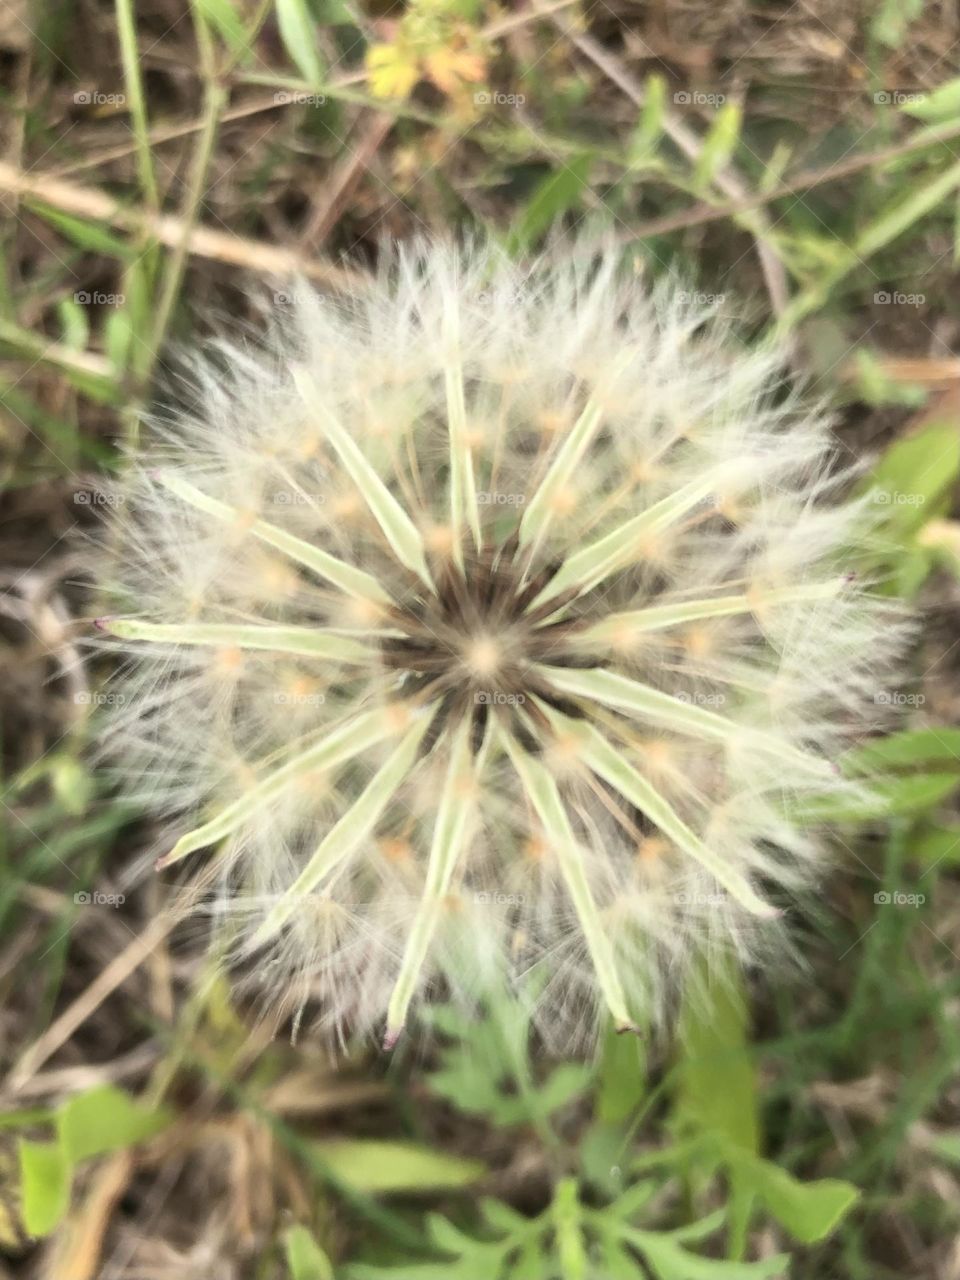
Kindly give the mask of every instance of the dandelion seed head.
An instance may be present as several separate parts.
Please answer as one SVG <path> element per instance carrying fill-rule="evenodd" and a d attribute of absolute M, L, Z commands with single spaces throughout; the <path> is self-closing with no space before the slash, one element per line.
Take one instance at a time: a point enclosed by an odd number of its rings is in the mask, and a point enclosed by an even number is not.
<path fill-rule="evenodd" d="M 133 461 L 108 569 L 117 609 L 99 625 L 122 655 L 108 746 L 130 790 L 170 822 L 164 865 L 215 858 L 219 880 L 210 915 L 231 922 L 234 959 L 285 1009 L 306 1001 L 337 1035 L 370 1029 L 393 1045 L 418 1003 L 446 991 L 464 998 L 534 971 L 545 1029 L 574 1036 L 608 1015 L 621 1028 L 659 1024 L 695 958 L 727 950 L 748 963 L 783 949 L 785 909 L 822 876 L 828 846 L 815 804 L 857 792 L 834 762 L 874 715 L 876 682 L 903 639 L 892 606 L 850 575 L 848 557 L 866 518 L 834 456 L 825 412 L 784 381 L 775 351 L 747 349 L 668 281 L 648 292 L 612 249 L 519 267 L 489 248 L 419 244 L 387 254 L 369 289 L 345 302 L 298 292 L 298 304 L 260 350 L 222 340 L 191 364 L 192 403 L 156 421 L 145 457 Z"/>

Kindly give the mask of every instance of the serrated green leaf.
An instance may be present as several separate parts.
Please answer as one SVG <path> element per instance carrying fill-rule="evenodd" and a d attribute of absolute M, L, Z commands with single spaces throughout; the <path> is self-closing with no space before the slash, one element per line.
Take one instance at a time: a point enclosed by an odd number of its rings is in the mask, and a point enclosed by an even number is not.
<path fill-rule="evenodd" d="M 859 1197 L 859 1190 L 851 1183 L 834 1179 L 823 1179 L 808 1183 L 801 1182 L 772 1162 L 759 1159 L 746 1161 L 738 1154 L 732 1167 L 740 1180 L 745 1181 L 754 1194 L 797 1241 L 808 1244 L 821 1240 L 828 1235 Z"/>

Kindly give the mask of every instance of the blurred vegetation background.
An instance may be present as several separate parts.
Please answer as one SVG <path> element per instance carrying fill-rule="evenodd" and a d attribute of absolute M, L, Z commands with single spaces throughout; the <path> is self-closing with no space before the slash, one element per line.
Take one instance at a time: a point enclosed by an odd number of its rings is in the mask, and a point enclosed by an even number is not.
<path fill-rule="evenodd" d="M 681 0 L 516 0 L 115 0 L 5 0 L 0 10 L 0 924 L 0 1276 L 76 1280 L 544 1280 L 957 1279 L 960 1275 L 960 728 L 960 526 L 955 513 L 960 455 L 960 15 L 954 5 L 913 0 Z M 322 289 L 349 290 L 389 237 L 482 229 L 521 255 L 548 240 L 555 254 L 582 221 L 615 233 L 641 279 L 676 271 L 746 342 L 778 337 L 812 390 L 834 404 L 840 448 L 858 461 L 882 517 L 883 541 L 868 569 L 916 604 L 923 626 L 902 680 L 876 692 L 878 711 L 902 711 L 894 737 L 866 740 L 840 767 L 879 769 L 885 781 L 871 810 L 838 815 L 837 871 L 796 931 L 805 967 L 715 981 L 708 1019 L 677 1009 L 675 1033 L 657 1044 L 606 1036 L 591 1061 L 548 1062 L 515 1005 L 495 999 L 470 1023 L 444 1005 L 391 1056 L 360 1045 L 338 1055 L 234 1000 L 160 878 L 132 872 L 153 840 L 150 819 L 116 800 L 91 762 L 91 723 L 110 696 L 107 671 L 85 646 L 97 601 L 81 570 L 76 541 L 115 497 L 110 484 L 177 351 L 227 322 L 257 330 L 304 277 Z"/>

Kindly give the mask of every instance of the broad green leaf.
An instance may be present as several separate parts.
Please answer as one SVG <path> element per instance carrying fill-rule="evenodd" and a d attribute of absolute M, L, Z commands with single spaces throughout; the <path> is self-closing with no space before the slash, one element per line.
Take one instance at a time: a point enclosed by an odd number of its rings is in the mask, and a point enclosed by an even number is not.
<path fill-rule="evenodd" d="M 590 157 L 585 155 L 573 159 L 541 180 L 527 204 L 512 227 L 508 240 L 511 252 L 518 254 L 532 248 L 537 239 L 565 213 L 579 205 L 588 187 Z"/>
<path fill-rule="evenodd" d="M 934 504 L 955 483 L 960 472 L 960 437 L 955 424 L 934 423 L 911 436 L 895 441 L 882 455 L 860 487 L 863 493 L 872 493 L 875 507 L 883 514 L 885 526 L 900 537 L 915 533 L 934 512 Z"/>
<path fill-rule="evenodd" d="M 627 1237 L 643 1255 L 658 1280 L 771 1280 L 785 1276 L 790 1257 L 781 1254 L 755 1262 L 728 1261 L 699 1256 L 688 1251 L 679 1243 L 668 1235 L 633 1229 L 625 1233 Z"/>
<path fill-rule="evenodd" d="M 150 1110 L 136 1103 L 123 1091 L 111 1085 L 103 1085 L 71 1098 L 59 1112 L 57 1126 L 64 1157 L 73 1165 L 95 1155 L 128 1148 L 156 1134 L 171 1122 L 168 1112 Z"/>
<path fill-rule="evenodd" d="M 444 1154 L 429 1147 L 409 1143 L 368 1139 L 334 1139 L 311 1144 L 313 1149 L 335 1176 L 358 1191 L 369 1194 L 404 1194 L 462 1188 L 475 1182 L 487 1172 L 482 1162 Z"/>
<path fill-rule="evenodd" d="M 301 1225 L 297 1225 L 288 1229 L 284 1238 L 284 1247 L 291 1280 L 334 1280 L 334 1273 L 332 1265 L 307 1228 Z"/>
<path fill-rule="evenodd" d="M 62 1219 L 69 1206 L 71 1178 L 71 1167 L 61 1148 L 55 1143 L 44 1143 L 21 1139 L 19 1146 L 22 1213 L 24 1225 L 29 1234 L 40 1237 L 49 1234 Z"/>
<path fill-rule="evenodd" d="M 748 1012 L 742 981 L 732 963 L 722 969 L 701 967 L 698 981 L 689 984 L 682 1002 L 678 1042 L 680 1046 L 674 1111 L 681 1130 L 719 1137 L 739 1150 L 757 1155 L 759 1147 L 759 1123 L 756 1073 L 748 1046 Z"/>
<path fill-rule="evenodd" d="M 859 1190 L 851 1183 L 834 1179 L 823 1179 L 808 1183 L 801 1182 L 772 1162 L 760 1159 L 747 1159 L 737 1152 L 731 1162 L 731 1176 L 743 1182 L 797 1241 L 807 1244 L 823 1239 L 830 1233 L 860 1195 Z"/>
<path fill-rule="evenodd" d="M 641 1103 L 648 1090 L 645 1047 L 639 1038 L 619 1036 L 612 1027 L 608 1027 L 603 1039 L 594 1108 L 596 1120 L 604 1124 L 619 1125 L 625 1122 Z"/>
<path fill-rule="evenodd" d="M 313 87 L 321 87 L 324 77 L 323 69 L 317 49 L 317 24 L 310 13 L 306 0 L 275 0 L 275 8 L 280 35 L 288 54 L 306 81 Z"/>
<path fill-rule="evenodd" d="M 944 861 L 949 865 L 960 863 L 960 825 L 953 826 L 937 826 L 924 829 L 908 840 L 907 855 L 911 861 L 922 864 L 929 868 Z"/>
<path fill-rule="evenodd" d="M 943 83 L 931 92 L 918 95 L 919 101 L 907 101 L 903 106 L 903 110 L 908 114 L 928 123 L 943 123 L 960 117 L 960 78 L 954 78 Z"/>

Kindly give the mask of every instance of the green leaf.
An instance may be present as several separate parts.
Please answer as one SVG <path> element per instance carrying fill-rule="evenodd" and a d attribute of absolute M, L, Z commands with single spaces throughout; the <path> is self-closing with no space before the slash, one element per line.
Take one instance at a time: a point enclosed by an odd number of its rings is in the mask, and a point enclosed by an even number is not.
<path fill-rule="evenodd" d="M 148 1109 L 134 1102 L 121 1090 L 111 1085 L 103 1085 L 71 1098 L 58 1113 L 57 1127 L 64 1157 L 72 1164 L 102 1153 L 128 1148 L 156 1134 L 170 1123 L 170 1113 Z"/>
<path fill-rule="evenodd" d="M 960 117 L 960 78 L 955 78 L 940 85 L 932 92 L 919 95 L 920 101 L 907 103 L 902 107 L 906 113 L 927 123 L 945 123 Z"/>
<path fill-rule="evenodd" d="M 317 24 L 311 15 L 305 0 L 276 0 L 276 13 L 279 31 L 286 50 L 303 77 L 311 86 L 321 87 L 324 77 L 323 69 L 317 50 Z"/>
<path fill-rule="evenodd" d="M 654 148 L 662 133 L 666 102 L 667 83 L 664 77 L 656 73 L 648 76 L 645 84 L 644 103 L 638 124 L 628 143 L 628 155 L 630 162 L 634 163 L 646 157 Z"/>
<path fill-rule="evenodd" d="M 861 486 L 861 492 L 873 494 L 874 503 L 884 516 L 884 525 L 900 537 L 917 532 L 933 513 L 934 504 L 956 481 L 960 468 L 960 437 L 955 424 L 934 423 L 913 435 L 896 441 L 887 448 Z"/>
<path fill-rule="evenodd" d="M 58 311 L 62 328 L 62 343 L 74 351 L 82 351 L 86 349 L 89 339 L 89 322 L 87 309 L 74 299 L 65 298 L 58 303 Z"/>
<path fill-rule="evenodd" d="M 590 168 L 590 157 L 585 155 L 572 159 L 560 169 L 546 176 L 538 185 L 526 206 L 514 224 L 508 238 L 509 251 L 517 255 L 532 248 L 537 239 L 565 213 L 579 204 L 588 187 L 588 176 Z"/>
<path fill-rule="evenodd" d="M 924 864 L 929 868 L 943 861 L 951 865 L 960 864 L 960 825 L 956 826 L 934 826 L 922 831 L 910 840 L 906 855 L 914 862 Z"/>
<path fill-rule="evenodd" d="M 848 752 L 842 757 L 841 765 L 845 773 L 852 774 L 935 763 L 943 763 L 960 769 L 960 729 L 945 727 L 934 727 L 922 729 L 902 731 Z"/>
<path fill-rule="evenodd" d="M 595 1104 L 595 1118 L 604 1124 L 619 1125 L 626 1121 L 641 1103 L 647 1092 L 646 1052 L 643 1043 L 638 1037 L 618 1035 L 612 1026 L 608 1026 L 603 1040 Z"/>
<path fill-rule="evenodd" d="M 28 1233 L 37 1237 L 49 1234 L 63 1218 L 69 1206 L 71 1178 L 71 1167 L 60 1147 L 52 1143 L 41 1143 L 21 1139 L 19 1145 L 21 1193 L 23 1222 Z"/>
<path fill-rule="evenodd" d="M 486 1168 L 481 1162 L 439 1153 L 428 1147 L 408 1143 L 367 1139 L 337 1139 L 310 1144 L 335 1176 L 359 1191 L 370 1194 L 406 1193 L 459 1188 L 472 1184 L 486 1173 Z"/>
<path fill-rule="evenodd" d="M 642 1253 L 658 1280 L 765 1280 L 783 1277 L 789 1262 L 788 1255 L 777 1255 L 755 1262 L 728 1261 L 704 1257 L 691 1253 L 669 1235 L 633 1230 L 628 1233 L 628 1238 Z"/>
<path fill-rule="evenodd" d="M 678 1085 L 674 1111 L 681 1128 L 723 1139 L 737 1149 L 756 1155 L 760 1146 L 756 1072 L 747 1045 L 748 1012 L 741 977 L 731 964 L 724 969 L 703 970 L 699 981 L 686 989 L 681 1010 L 679 1037 L 682 1055 L 678 1064 Z"/>
<path fill-rule="evenodd" d="M 198 10 L 206 20 L 221 36 L 232 52 L 250 51 L 249 41 L 245 25 L 231 0 L 196 0 Z"/>
<path fill-rule="evenodd" d="M 722 105 L 705 139 L 693 172 L 693 184 L 696 190 L 704 190 L 730 158 L 738 142 L 742 121 L 742 109 L 739 103 L 731 101 Z"/>
<path fill-rule="evenodd" d="M 44 205 L 29 201 L 35 213 L 53 226 L 67 238 L 83 250 L 104 254 L 123 260 L 130 256 L 131 248 L 129 244 L 106 230 L 98 224 L 85 221 Z"/>
<path fill-rule="evenodd" d="M 859 1197 L 860 1191 L 851 1183 L 834 1179 L 824 1179 L 804 1184 L 778 1166 L 765 1160 L 746 1161 L 737 1156 L 733 1167 L 770 1212 L 798 1242 L 806 1244 L 821 1240 L 828 1235 Z"/>
<path fill-rule="evenodd" d="M 960 785 L 960 774 L 938 772 L 884 778 L 871 783 L 871 793 L 863 798 L 845 799 L 813 799 L 801 803 L 793 811 L 795 817 L 819 821 L 843 821 L 856 822 L 922 812 L 933 807 L 945 799 Z"/>
<path fill-rule="evenodd" d="M 284 1247 L 291 1280 L 334 1280 L 333 1267 L 324 1251 L 320 1248 L 307 1228 L 301 1225 L 297 1225 L 288 1229 L 284 1238 Z"/>

